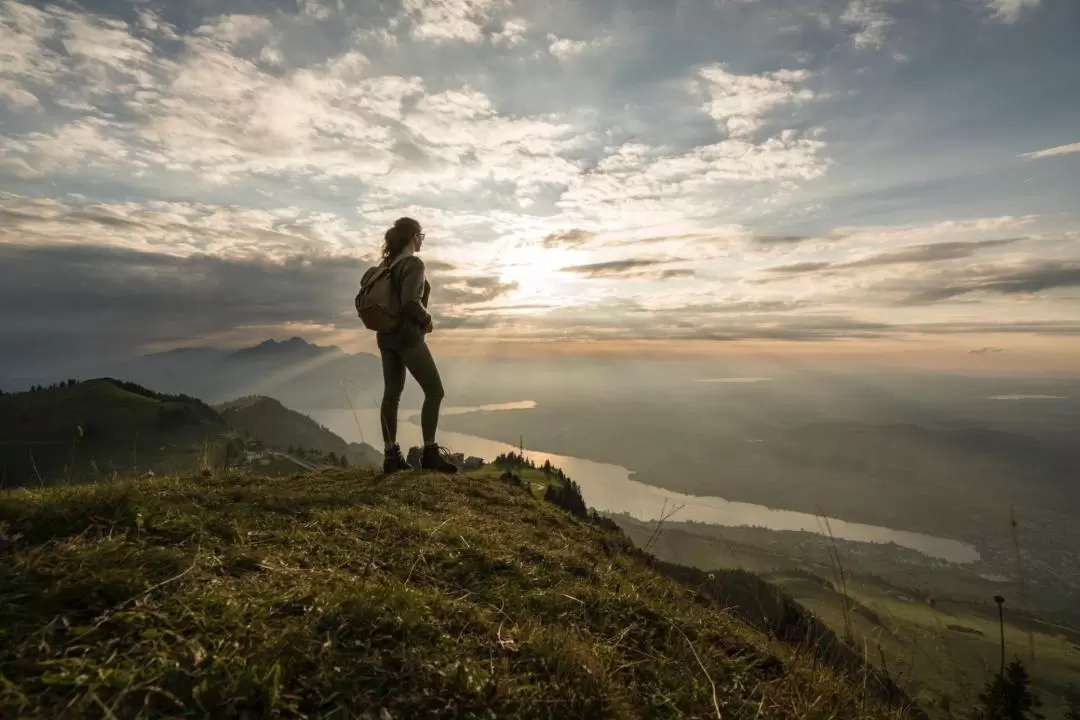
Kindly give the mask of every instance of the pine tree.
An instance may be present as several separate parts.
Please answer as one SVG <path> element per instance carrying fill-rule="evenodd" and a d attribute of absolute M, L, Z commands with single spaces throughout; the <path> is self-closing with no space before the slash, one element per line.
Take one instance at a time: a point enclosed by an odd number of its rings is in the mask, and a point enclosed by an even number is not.
<path fill-rule="evenodd" d="M 988 682 L 986 687 L 979 697 L 982 713 L 981 720 L 1029 720 L 1043 718 L 1035 711 L 1042 703 L 1030 692 L 1030 678 L 1025 667 L 1018 659 L 1014 659 L 1006 668 L 1004 674 L 997 674 Z"/>

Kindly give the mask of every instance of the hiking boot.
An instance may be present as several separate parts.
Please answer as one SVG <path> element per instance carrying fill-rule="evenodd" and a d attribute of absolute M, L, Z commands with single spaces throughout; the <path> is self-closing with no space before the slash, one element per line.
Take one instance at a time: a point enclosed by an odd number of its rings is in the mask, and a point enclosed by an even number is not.
<path fill-rule="evenodd" d="M 385 474 L 390 474 L 398 471 L 409 470 L 412 468 L 403 455 L 399 446 L 395 444 L 392 448 L 385 453 L 383 469 Z"/>
<path fill-rule="evenodd" d="M 429 446 L 425 445 L 421 459 L 421 468 L 425 470 L 450 474 L 454 474 L 458 472 L 458 467 L 449 461 L 450 453 L 444 448 L 432 445 Z"/>

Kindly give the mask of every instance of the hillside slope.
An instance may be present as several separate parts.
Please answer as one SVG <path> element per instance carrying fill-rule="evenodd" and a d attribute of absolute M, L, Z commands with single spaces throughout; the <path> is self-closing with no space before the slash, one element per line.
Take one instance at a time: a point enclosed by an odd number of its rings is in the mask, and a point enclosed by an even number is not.
<path fill-rule="evenodd" d="M 381 465 L 383 455 L 372 446 L 362 443 L 349 443 L 308 416 L 288 408 L 276 399 L 263 396 L 249 396 L 224 403 L 216 407 L 225 421 L 233 428 L 276 449 L 285 450 L 291 447 L 301 447 L 326 455 L 330 453 L 348 458 L 350 464 L 356 466 Z"/>
<path fill-rule="evenodd" d="M 202 462 L 218 463 L 228 447 L 238 448 L 238 440 L 215 410 L 198 400 L 185 396 L 164 395 L 131 383 L 105 378 L 0 397 L 0 487 L 46 484 L 151 470 L 157 473 L 198 471 Z"/>
<path fill-rule="evenodd" d="M 220 717 L 564 717 L 899 718 L 868 696 L 866 677 L 842 680 L 804 649 L 800 652 L 749 627 L 693 586 L 663 575 L 653 559 L 633 549 L 623 534 L 570 515 L 520 487 L 481 474 L 450 478 L 412 472 L 388 478 L 357 470 L 330 470 L 291 480 L 240 476 L 192 480 L 169 478 L 0 493 L 0 716 L 35 718 L 192 715 Z"/>

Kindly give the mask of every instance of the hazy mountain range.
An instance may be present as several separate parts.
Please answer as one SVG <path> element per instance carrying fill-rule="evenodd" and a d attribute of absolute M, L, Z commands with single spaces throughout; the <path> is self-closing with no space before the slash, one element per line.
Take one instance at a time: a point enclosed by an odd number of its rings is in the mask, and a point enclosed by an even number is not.
<path fill-rule="evenodd" d="M 201 347 L 187 348 L 147 355 L 128 362 L 116 369 L 115 374 L 161 392 L 185 393 L 216 404 L 240 396 L 262 395 L 274 397 L 288 407 L 347 407 L 344 387 L 354 388 L 349 392 L 355 397 L 355 389 L 375 384 L 381 386 L 380 358 L 366 353 L 350 354 L 335 346 L 317 346 L 295 337 L 285 341 L 268 340 L 252 347 L 234 350 Z"/>

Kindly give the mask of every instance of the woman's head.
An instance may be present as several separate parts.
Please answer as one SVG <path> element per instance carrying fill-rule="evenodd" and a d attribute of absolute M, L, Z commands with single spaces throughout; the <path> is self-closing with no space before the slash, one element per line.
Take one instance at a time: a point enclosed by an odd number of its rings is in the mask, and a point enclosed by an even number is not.
<path fill-rule="evenodd" d="M 411 217 L 402 217 L 395 222 L 393 227 L 386 231 L 384 238 L 384 244 L 382 253 L 384 258 L 390 258 L 399 254 L 411 245 L 414 250 L 419 250 L 424 237 L 420 223 Z"/>

